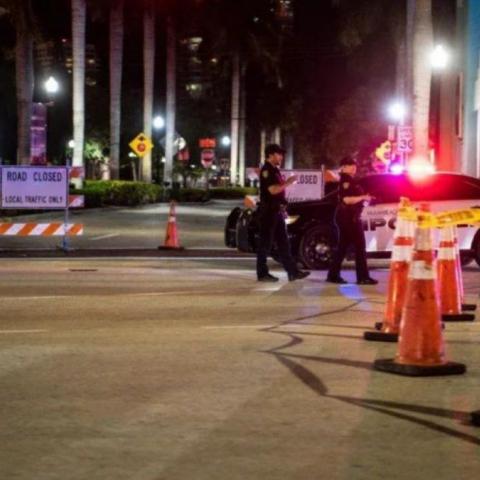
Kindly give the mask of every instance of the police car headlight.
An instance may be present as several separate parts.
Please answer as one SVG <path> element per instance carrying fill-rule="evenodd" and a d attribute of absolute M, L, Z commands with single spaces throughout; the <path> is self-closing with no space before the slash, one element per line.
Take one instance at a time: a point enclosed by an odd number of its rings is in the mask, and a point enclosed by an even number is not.
<path fill-rule="evenodd" d="M 286 224 L 289 225 L 293 224 L 301 217 L 298 215 L 294 215 L 292 216 L 288 216 L 286 219 Z"/>

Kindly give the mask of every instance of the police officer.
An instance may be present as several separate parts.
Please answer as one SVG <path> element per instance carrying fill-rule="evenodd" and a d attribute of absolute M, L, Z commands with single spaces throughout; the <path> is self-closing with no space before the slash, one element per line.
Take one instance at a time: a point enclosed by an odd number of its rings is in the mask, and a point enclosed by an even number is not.
<path fill-rule="evenodd" d="M 333 283 L 341 284 L 348 283 L 340 275 L 341 266 L 347 252 L 348 246 L 353 245 L 355 252 L 355 262 L 356 268 L 357 284 L 366 285 L 373 285 L 378 283 L 378 281 L 370 277 L 367 265 L 365 236 L 361 219 L 361 215 L 364 204 L 370 202 L 373 197 L 365 193 L 357 181 L 354 177 L 357 169 L 357 165 L 355 160 L 349 156 L 342 159 L 340 163 L 340 176 L 338 194 L 338 203 L 335 214 L 335 222 L 338 232 L 338 243 L 334 258 L 328 273 L 327 281 Z"/>
<path fill-rule="evenodd" d="M 285 192 L 286 188 L 296 181 L 296 177 L 292 176 L 285 180 L 279 169 L 286 151 L 277 144 L 270 144 L 265 147 L 265 162 L 260 171 L 260 203 L 258 208 L 259 230 L 259 244 L 257 250 L 257 280 L 263 282 L 277 282 L 278 278 L 270 274 L 267 265 L 267 257 L 270 253 L 273 242 L 275 242 L 281 262 L 288 275 L 289 282 L 307 277 L 311 273 L 298 270 L 296 263 L 291 254 L 290 245 L 285 222 L 287 202 Z"/>

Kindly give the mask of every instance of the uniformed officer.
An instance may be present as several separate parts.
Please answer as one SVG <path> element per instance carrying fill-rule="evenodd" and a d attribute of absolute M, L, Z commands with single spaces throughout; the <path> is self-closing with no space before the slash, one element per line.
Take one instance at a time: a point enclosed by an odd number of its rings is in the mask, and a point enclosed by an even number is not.
<path fill-rule="evenodd" d="M 285 192 L 286 188 L 296 181 L 296 177 L 292 176 L 285 180 L 279 171 L 285 152 L 278 144 L 270 144 L 265 147 L 265 162 L 260 171 L 260 203 L 258 208 L 259 230 L 259 244 L 257 250 L 257 280 L 264 282 L 277 282 L 278 278 L 270 274 L 267 265 L 267 257 L 270 253 L 273 242 L 275 242 L 281 262 L 288 275 L 289 282 L 307 277 L 311 273 L 298 270 L 296 263 L 291 254 L 290 245 L 285 222 L 287 202 Z"/>
<path fill-rule="evenodd" d="M 335 222 L 338 233 L 338 245 L 327 277 L 327 281 L 333 283 L 341 284 L 348 283 L 340 275 L 341 266 L 347 252 L 348 246 L 353 245 L 355 252 L 355 262 L 356 268 L 357 284 L 366 285 L 373 285 L 378 283 L 378 281 L 370 277 L 367 265 L 365 236 L 361 219 L 361 215 L 364 204 L 370 202 L 373 197 L 365 193 L 362 188 L 354 177 L 357 169 L 356 161 L 349 156 L 342 159 L 340 163 L 340 176 L 338 194 L 338 203 L 335 214 Z"/>

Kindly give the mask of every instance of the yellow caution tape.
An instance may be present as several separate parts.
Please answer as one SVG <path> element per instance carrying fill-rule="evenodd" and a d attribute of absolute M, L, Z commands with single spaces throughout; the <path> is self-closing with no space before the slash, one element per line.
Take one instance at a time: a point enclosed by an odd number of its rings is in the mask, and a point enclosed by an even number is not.
<path fill-rule="evenodd" d="M 436 214 L 437 227 L 444 227 L 453 225 L 464 224 L 474 224 L 480 222 L 480 209 L 464 209 L 466 210 L 448 211 Z"/>
<path fill-rule="evenodd" d="M 419 211 L 410 205 L 407 199 L 402 198 L 398 212 L 398 217 L 406 220 L 418 222 L 418 228 L 439 228 L 462 224 L 466 224 L 470 225 L 480 223 L 480 208 L 474 208 L 461 210 L 440 212 L 435 214 L 428 212 Z"/>

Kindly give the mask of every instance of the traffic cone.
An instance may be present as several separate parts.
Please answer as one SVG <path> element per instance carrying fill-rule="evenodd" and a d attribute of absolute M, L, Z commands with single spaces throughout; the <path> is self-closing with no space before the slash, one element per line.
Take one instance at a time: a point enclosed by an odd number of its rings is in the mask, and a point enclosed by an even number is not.
<path fill-rule="evenodd" d="M 176 212 L 175 203 L 173 200 L 170 204 L 170 208 L 169 213 L 167 225 L 164 245 L 159 247 L 159 249 L 181 249 L 179 242 L 177 229 L 176 218 Z"/>
<path fill-rule="evenodd" d="M 402 311 L 405 301 L 405 297 L 409 266 L 411 259 L 414 241 L 415 223 L 414 219 L 416 214 L 408 199 L 401 198 L 394 235 L 386 306 L 383 323 L 375 324 L 376 331 L 370 331 L 364 332 L 364 340 L 375 341 L 396 342 L 398 339 L 398 335 Z"/>
<path fill-rule="evenodd" d="M 458 227 L 454 226 L 454 237 L 456 256 L 456 264 L 458 280 L 458 283 L 460 291 L 460 295 L 462 304 L 461 306 L 463 311 L 475 311 L 477 307 L 476 304 L 465 304 L 464 301 L 465 294 L 464 293 L 463 274 L 462 272 L 461 257 L 458 239 L 458 233 L 457 228 Z"/>
<path fill-rule="evenodd" d="M 476 426 L 480 426 L 480 410 L 478 411 L 476 411 L 472 412 L 471 416 L 472 424 Z"/>
<path fill-rule="evenodd" d="M 428 206 L 423 205 L 420 213 L 415 236 L 415 242 L 412 260 L 409 271 L 405 304 L 402 314 L 397 354 L 394 359 L 383 359 L 374 361 L 374 368 L 381 371 L 403 375 L 414 376 L 424 376 L 462 374 L 467 370 L 465 365 L 446 361 L 445 357 L 443 337 L 439 306 L 438 290 L 436 280 L 435 256 L 432 247 L 432 236 L 429 220 Z"/>
<path fill-rule="evenodd" d="M 454 227 L 448 226 L 440 229 L 440 240 L 437 261 L 437 268 L 439 285 L 441 314 L 442 314 L 442 320 L 446 322 L 459 321 L 473 321 L 476 317 L 471 314 L 462 313 L 462 309 L 460 284 L 462 273 L 458 269 L 459 262 L 456 252 Z"/>

